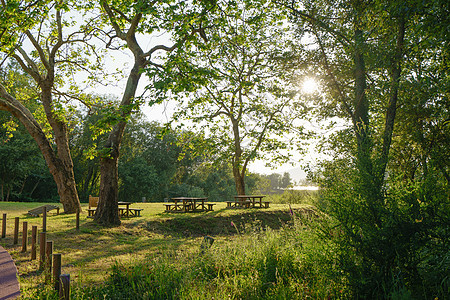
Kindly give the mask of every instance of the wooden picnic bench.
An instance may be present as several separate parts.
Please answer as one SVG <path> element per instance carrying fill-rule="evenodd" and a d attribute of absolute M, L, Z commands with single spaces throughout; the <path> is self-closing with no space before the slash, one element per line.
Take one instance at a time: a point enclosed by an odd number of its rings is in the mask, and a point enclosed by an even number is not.
<path fill-rule="evenodd" d="M 39 215 L 44 213 L 44 209 L 48 212 L 55 209 L 57 210 L 57 215 L 59 215 L 59 213 L 60 207 L 55 205 L 44 205 L 39 207 L 38 207 L 28 211 L 28 214 L 32 216 L 38 217 Z"/>
<path fill-rule="evenodd" d="M 130 211 L 131 216 L 138 217 L 142 216 L 141 215 L 141 211 L 143 211 L 143 209 L 131 208 L 129 209 Z"/>
<path fill-rule="evenodd" d="M 94 197 L 90 195 L 89 198 L 88 216 L 89 217 L 93 217 L 96 211 L 98 204 L 99 201 L 99 197 Z"/>
<path fill-rule="evenodd" d="M 142 209 L 130 208 L 126 209 L 128 208 L 119 207 L 119 215 L 122 216 L 135 217 L 139 217 L 141 216 L 140 212 L 144 210 Z M 127 212 L 128 210 L 128 214 L 127 216 Z"/>
<path fill-rule="evenodd" d="M 129 202 L 118 202 L 119 207 L 118 208 L 119 216 L 124 217 L 140 217 L 141 215 L 141 211 L 143 211 L 143 209 L 136 208 L 132 208 L 128 207 L 133 203 Z M 97 208 L 99 199 L 99 197 L 97 197 L 89 196 L 89 200 L 88 217 L 93 217 Z M 121 205 L 126 207 L 120 207 Z"/>
<path fill-rule="evenodd" d="M 266 196 L 258 195 L 239 195 L 234 197 L 234 201 L 226 201 L 227 205 L 227 208 L 251 208 L 249 207 L 256 208 L 269 208 L 270 201 L 262 201 L 262 199 Z"/>
<path fill-rule="evenodd" d="M 163 203 L 166 212 L 196 212 L 209 211 L 213 211 L 214 203 L 204 203 L 208 199 L 205 197 L 199 197 L 201 198 L 193 197 L 176 197 L 171 199 L 174 203 Z"/>
<path fill-rule="evenodd" d="M 126 217 L 139 217 L 141 212 L 144 209 L 136 208 L 130 208 L 130 206 L 134 203 L 132 202 L 128 202 L 120 201 L 118 202 L 119 210 L 119 216 Z"/>
<path fill-rule="evenodd" d="M 250 204 L 250 201 L 240 201 L 237 200 L 233 201 L 226 201 L 227 205 L 227 208 L 249 208 Z"/>

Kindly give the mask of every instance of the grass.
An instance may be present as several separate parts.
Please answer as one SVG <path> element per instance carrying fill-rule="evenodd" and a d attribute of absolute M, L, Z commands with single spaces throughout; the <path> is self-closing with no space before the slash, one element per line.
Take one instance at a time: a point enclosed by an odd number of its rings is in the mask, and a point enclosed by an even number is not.
<path fill-rule="evenodd" d="M 270 209 L 225 209 L 226 203 L 217 203 L 215 211 L 189 214 L 173 213 L 165 213 L 163 203 L 140 203 L 132 206 L 144 209 L 141 217 L 123 219 L 121 226 L 109 228 L 100 227 L 87 218 L 86 212 L 81 215 L 79 232 L 75 230 L 75 215 L 55 215 L 54 210 L 49 213 L 47 221 L 48 240 L 52 240 L 54 245 L 53 253 L 62 253 L 62 273 L 71 274 L 71 281 L 78 287 L 86 286 L 96 287 L 112 279 L 115 271 L 123 265 L 138 265 L 144 261 L 165 261 L 159 267 L 173 268 L 183 270 L 182 274 L 192 276 L 191 271 L 187 271 L 192 262 L 191 257 L 197 256 L 204 236 L 211 235 L 215 238 L 214 247 L 218 251 L 217 256 L 208 263 L 218 264 L 217 268 L 232 273 L 233 266 L 220 266 L 225 256 L 229 257 L 244 247 L 254 247 L 260 237 L 252 233 L 259 232 L 280 232 L 291 219 L 288 204 L 272 204 Z M 22 291 L 26 295 L 30 294 L 42 284 L 43 277 L 38 270 L 38 260 L 30 261 L 30 246 L 27 253 L 21 253 L 21 234 L 19 240 L 19 245 L 13 246 L 13 234 L 14 217 L 20 217 L 20 222 L 27 221 L 31 233 L 31 225 L 37 225 L 39 231 L 42 227 L 42 218 L 25 215 L 28 210 L 44 204 L 45 203 L 16 203 L 0 202 L 0 214 L 7 213 L 7 237 L 0 240 L 0 244 L 11 254 L 17 264 Z M 228 274 L 222 283 L 211 289 L 219 291 L 223 282 L 239 286 L 239 276 L 233 278 Z M 291 207 L 294 211 L 311 210 L 310 206 L 294 203 Z M 182 262 L 173 267 L 174 257 L 178 257 L 177 262 Z M 186 295 L 196 296 L 187 291 L 182 291 Z M 209 292 L 205 292 L 205 297 L 213 296 Z M 83 208 L 87 208 L 87 204 L 82 204 Z M 229 250 L 232 254 L 223 254 Z M 160 270 L 161 274 L 166 274 L 164 270 Z M 277 239 L 271 238 L 275 243 Z M 184 277 L 181 281 L 188 279 Z"/>

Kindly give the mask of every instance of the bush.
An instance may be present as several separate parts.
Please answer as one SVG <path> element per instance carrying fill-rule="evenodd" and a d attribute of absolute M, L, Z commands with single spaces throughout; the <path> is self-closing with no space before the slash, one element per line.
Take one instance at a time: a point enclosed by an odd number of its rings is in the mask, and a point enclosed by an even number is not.
<path fill-rule="evenodd" d="M 412 183 L 396 180 L 389 182 L 389 190 L 381 201 L 373 202 L 356 193 L 351 182 L 341 180 L 323 190 L 321 200 L 322 208 L 333 217 L 327 227 L 323 229 L 338 247 L 341 266 L 356 298 L 375 298 L 410 299 L 410 298 L 425 299 L 435 298 L 444 299 L 450 293 L 449 286 L 450 270 L 449 266 L 450 248 L 449 242 L 450 238 L 449 197 L 445 185 L 440 184 L 438 179 Z"/>

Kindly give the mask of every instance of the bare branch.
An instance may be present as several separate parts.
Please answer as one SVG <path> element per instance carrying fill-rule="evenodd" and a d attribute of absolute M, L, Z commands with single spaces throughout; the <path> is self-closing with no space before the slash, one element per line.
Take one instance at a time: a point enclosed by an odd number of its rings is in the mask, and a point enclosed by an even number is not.
<path fill-rule="evenodd" d="M 33 45 L 33 46 L 36 50 L 37 51 L 41 61 L 46 69 L 49 70 L 50 68 L 49 62 L 42 48 L 34 37 L 29 30 L 26 30 L 25 33 Z"/>
<path fill-rule="evenodd" d="M 36 82 L 39 82 L 41 78 L 38 68 L 36 65 L 28 56 L 24 51 L 24 50 L 19 47 L 18 50 L 28 64 L 28 65 L 24 62 L 22 58 L 16 54 L 12 54 L 11 56 L 17 61 L 26 73 L 27 73 L 34 78 Z"/>

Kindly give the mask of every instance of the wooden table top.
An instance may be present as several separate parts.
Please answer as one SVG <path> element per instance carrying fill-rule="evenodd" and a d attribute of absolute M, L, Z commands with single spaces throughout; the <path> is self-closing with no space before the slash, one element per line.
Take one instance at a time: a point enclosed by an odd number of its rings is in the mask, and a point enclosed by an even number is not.
<path fill-rule="evenodd" d="M 208 198 L 206 197 L 174 197 L 176 198 L 171 198 L 171 200 L 205 200 Z"/>

